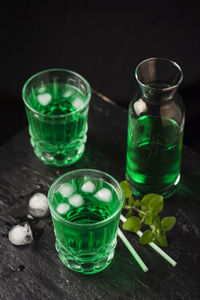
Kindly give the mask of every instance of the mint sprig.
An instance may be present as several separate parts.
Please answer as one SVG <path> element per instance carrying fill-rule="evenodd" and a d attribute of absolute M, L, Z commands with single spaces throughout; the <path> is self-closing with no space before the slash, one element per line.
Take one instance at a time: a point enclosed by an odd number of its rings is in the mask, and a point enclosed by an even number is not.
<path fill-rule="evenodd" d="M 128 181 L 124 180 L 120 184 L 124 192 L 125 199 L 124 201 L 123 208 L 127 210 L 126 215 L 127 221 L 123 223 L 122 227 L 126 230 L 133 232 L 137 232 L 141 230 L 142 226 L 149 227 L 143 233 L 139 240 L 141 244 L 147 244 L 153 242 L 160 246 L 166 247 L 168 244 L 166 236 L 166 232 L 171 230 L 174 226 L 176 222 L 176 217 L 166 217 L 161 220 L 159 215 L 163 210 L 164 205 L 163 196 L 155 193 L 151 193 L 144 196 L 141 200 L 138 199 L 134 200 Z"/>

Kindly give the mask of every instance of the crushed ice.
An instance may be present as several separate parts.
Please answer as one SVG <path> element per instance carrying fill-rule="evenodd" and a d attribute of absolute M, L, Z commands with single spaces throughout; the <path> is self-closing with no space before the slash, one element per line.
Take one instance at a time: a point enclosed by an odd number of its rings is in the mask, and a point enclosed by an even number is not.
<path fill-rule="evenodd" d="M 76 207 L 80 207 L 84 202 L 84 201 L 81 195 L 79 194 L 75 194 L 73 195 L 69 198 L 69 202 L 72 206 Z"/>
<path fill-rule="evenodd" d="M 33 241 L 33 237 L 31 229 L 29 224 L 27 223 L 23 223 L 25 224 L 19 224 L 15 226 L 10 229 L 8 235 L 9 241 L 13 244 L 18 246 L 28 244 L 32 242 Z"/>
<path fill-rule="evenodd" d="M 36 193 L 31 197 L 29 201 L 28 208 L 30 214 L 35 217 L 43 217 L 48 215 L 49 213 L 48 199 L 47 199 L 46 195 L 45 195 L 41 193 Z"/>
<path fill-rule="evenodd" d="M 52 99 L 52 97 L 49 93 L 45 93 L 43 94 L 37 95 L 37 99 L 39 103 L 43 106 L 45 106 L 49 104 Z"/>
<path fill-rule="evenodd" d="M 97 199 L 102 201 L 107 202 L 111 201 L 112 198 L 112 194 L 110 190 L 106 188 L 103 188 L 101 189 L 94 195 Z"/>

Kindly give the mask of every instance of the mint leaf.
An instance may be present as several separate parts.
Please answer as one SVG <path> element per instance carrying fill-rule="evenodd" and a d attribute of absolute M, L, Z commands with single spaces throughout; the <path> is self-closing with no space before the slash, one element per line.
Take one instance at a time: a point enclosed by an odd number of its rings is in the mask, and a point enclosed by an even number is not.
<path fill-rule="evenodd" d="M 139 217 L 143 218 L 145 214 L 142 212 L 140 212 L 139 215 Z"/>
<path fill-rule="evenodd" d="M 132 194 L 130 187 L 130 185 L 128 181 L 127 180 L 123 180 L 125 181 L 120 182 L 120 184 L 122 188 L 124 193 L 124 197 L 127 198 L 129 198 Z"/>
<path fill-rule="evenodd" d="M 129 217 L 133 216 L 133 210 L 131 209 L 130 208 L 127 214 L 126 213 L 126 218 L 131 218 Z"/>
<path fill-rule="evenodd" d="M 156 195 L 155 193 L 155 195 L 152 199 L 150 203 L 150 208 L 152 208 L 158 213 L 160 213 L 163 209 L 164 204 L 163 199 L 164 198 L 160 195 Z"/>
<path fill-rule="evenodd" d="M 142 200 L 134 199 L 132 194 L 130 185 L 128 181 L 125 180 L 120 183 L 122 188 L 124 192 L 125 199 L 123 205 L 123 206 L 127 211 L 126 215 L 127 221 L 122 225 L 123 229 L 133 232 L 138 232 L 143 224 L 144 224 L 150 228 L 144 232 L 140 239 L 140 244 L 146 244 L 153 241 L 160 246 L 167 246 L 167 241 L 165 232 L 166 232 L 172 229 L 176 222 L 176 217 L 166 217 L 161 222 L 159 214 L 163 209 L 164 205 L 163 196 L 155 193 L 151 193 L 144 196 Z"/>
<path fill-rule="evenodd" d="M 124 208 L 126 208 L 126 198 L 124 198 L 123 207 Z"/>
<path fill-rule="evenodd" d="M 156 229 L 161 229 L 161 223 L 159 215 L 157 214 L 154 218 L 152 224 L 153 225 L 154 225 Z"/>
<path fill-rule="evenodd" d="M 143 206 L 147 208 L 150 208 L 150 203 L 155 196 L 157 196 L 157 194 L 151 193 L 152 194 L 148 194 L 143 197 L 141 201 L 141 206 Z"/>
<path fill-rule="evenodd" d="M 154 241 L 157 245 L 166 247 L 168 245 L 166 237 L 165 232 L 161 230 L 158 230 L 155 235 L 155 239 Z"/>
<path fill-rule="evenodd" d="M 135 207 L 139 207 L 141 205 L 140 200 L 136 200 L 134 205 Z"/>
<path fill-rule="evenodd" d="M 147 212 L 148 210 L 149 209 L 145 206 L 141 206 L 141 208 L 143 212 Z"/>
<path fill-rule="evenodd" d="M 129 217 L 126 222 L 123 223 L 122 228 L 129 231 L 134 232 L 136 232 L 140 230 L 142 224 L 142 220 L 138 217 L 134 216 L 130 217 Z"/>
<path fill-rule="evenodd" d="M 176 218 L 174 217 L 167 217 L 163 219 L 162 220 L 161 222 L 162 230 L 166 232 L 167 231 L 171 230 L 174 226 L 176 222 Z"/>
<path fill-rule="evenodd" d="M 145 218 L 145 224 L 148 225 L 152 225 L 154 219 L 157 214 L 157 213 L 154 209 L 150 209 Z"/>
<path fill-rule="evenodd" d="M 160 195 L 153 193 L 145 195 L 142 199 L 141 202 L 142 209 L 149 208 L 147 209 L 154 208 L 156 212 L 157 210 L 157 213 L 161 212 L 163 209 L 163 197 Z"/>
<path fill-rule="evenodd" d="M 140 238 L 139 242 L 142 244 L 147 244 L 153 241 L 154 237 L 154 233 L 152 231 L 148 230 L 146 230 Z"/>
<path fill-rule="evenodd" d="M 130 205 L 131 207 L 134 206 L 135 202 L 133 196 L 131 195 L 128 200 L 129 207 Z"/>

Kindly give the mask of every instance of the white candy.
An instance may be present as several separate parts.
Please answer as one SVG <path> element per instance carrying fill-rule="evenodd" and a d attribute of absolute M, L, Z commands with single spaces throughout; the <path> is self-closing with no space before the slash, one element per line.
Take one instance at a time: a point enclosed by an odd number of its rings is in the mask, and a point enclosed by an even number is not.
<path fill-rule="evenodd" d="M 52 99 L 52 97 L 49 93 L 45 93 L 43 94 L 37 95 L 38 102 L 43 106 L 45 106 L 49 104 Z"/>
<path fill-rule="evenodd" d="M 73 91 L 69 89 L 70 90 L 65 91 L 63 95 L 63 97 L 68 98 L 73 94 Z"/>
<path fill-rule="evenodd" d="M 30 214 L 35 217 L 43 217 L 48 215 L 49 213 L 48 199 L 47 198 L 44 194 L 40 193 L 36 193 L 30 198 L 28 208 Z"/>
<path fill-rule="evenodd" d="M 106 188 L 103 188 L 99 190 L 94 196 L 98 199 L 102 201 L 107 202 L 111 201 L 112 197 L 112 194 L 110 190 Z"/>
<path fill-rule="evenodd" d="M 73 206 L 76 207 L 80 207 L 84 202 L 84 201 L 81 195 L 77 194 L 72 195 L 69 199 L 69 203 Z"/>
<path fill-rule="evenodd" d="M 8 234 L 9 241 L 13 244 L 18 246 L 28 244 L 32 242 L 33 241 L 33 237 L 31 229 L 28 223 L 23 223 L 25 224 L 20 224 L 15 226 L 11 228 Z"/>
<path fill-rule="evenodd" d="M 70 196 L 74 193 L 74 189 L 75 190 L 73 185 L 69 183 L 65 183 L 63 184 L 59 187 L 58 191 L 63 197 L 68 198 Z"/>
<path fill-rule="evenodd" d="M 95 188 L 95 186 L 93 182 L 89 181 L 86 182 L 82 185 L 81 190 L 84 192 L 90 193 L 94 192 Z"/>
<path fill-rule="evenodd" d="M 74 98 L 76 99 L 72 102 L 72 106 L 76 109 L 77 109 L 81 108 L 84 104 L 83 100 L 80 98 Z"/>
<path fill-rule="evenodd" d="M 58 204 L 58 205 L 56 209 L 59 214 L 63 214 L 67 213 L 67 212 L 70 208 L 71 207 L 67 204 L 65 203 L 62 203 Z"/>

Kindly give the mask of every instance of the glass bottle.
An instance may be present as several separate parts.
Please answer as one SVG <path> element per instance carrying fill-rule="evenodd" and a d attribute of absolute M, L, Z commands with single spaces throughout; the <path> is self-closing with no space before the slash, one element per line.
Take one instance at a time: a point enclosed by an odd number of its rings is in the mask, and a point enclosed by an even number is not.
<path fill-rule="evenodd" d="M 170 196 L 173 192 L 180 179 L 180 173 L 182 146 L 185 117 L 185 111 L 183 102 L 177 90 L 183 78 L 183 74 L 181 69 L 178 64 L 170 60 L 161 58 L 151 58 L 141 62 L 137 67 L 135 71 L 135 76 L 140 88 L 139 91 L 129 105 L 127 149 L 126 178 L 130 183 L 133 193 L 137 196 L 142 196 L 148 193 L 156 193 L 161 194 L 165 197 Z"/>

